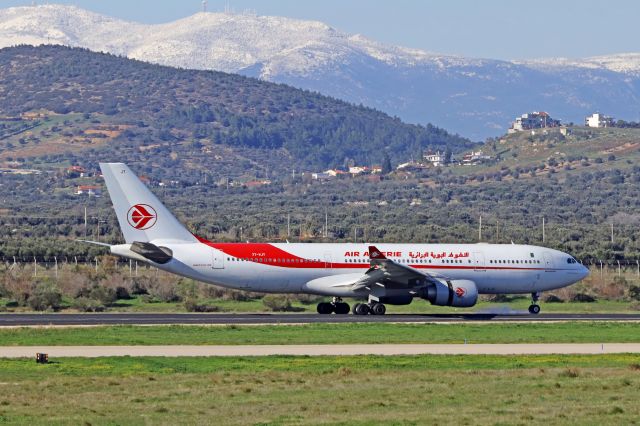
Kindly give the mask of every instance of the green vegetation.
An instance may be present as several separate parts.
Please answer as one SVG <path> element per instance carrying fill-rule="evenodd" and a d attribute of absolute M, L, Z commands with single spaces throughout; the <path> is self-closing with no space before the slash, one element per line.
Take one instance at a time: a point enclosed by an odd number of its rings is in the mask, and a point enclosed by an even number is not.
<path fill-rule="evenodd" d="M 0 312 L 58 311 L 71 312 L 266 312 L 316 313 L 316 304 L 324 299 L 320 297 L 301 294 L 269 295 L 226 289 L 193 281 L 147 267 L 129 269 L 128 264 L 116 264 L 116 258 L 106 256 L 99 259 L 97 272 L 95 266 L 59 264 L 57 273 L 53 264 L 48 267 L 38 266 L 37 275 L 33 264 L 11 265 L 0 265 Z M 542 298 L 543 313 L 634 313 L 640 310 L 640 279 L 632 268 L 621 269 L 619 276 L 617 270 L 609 268 L 600 271 L 594 268 L 591 275 L 580 283 L 573 286 L 544 294 Z M 457 314 L 480 313 L 526 313 L 530 300 L 528 295 L 509 296 L 501 295 L 495 296 L 483 295 L 476 306 L 470 309 L 433 306 L 419 298 L 407 306 L 388 306 L 388 313 Z"/>
<path fill-rule="evenodd" d="M 78 185 L 103 183 L 95 175 L 98 161 L 118 159 L 130 163 L 136 172 L 147 177 L 153 189 L 192 231 L 213 240 L 334 242 L 356 241 L 395 242 L 477 242 L 478 216 L 483 215 L 483 241 L 542 244 L 541 219 L 546 218 L 546 246 L 568 251 L 587 263 L 602 260 L 613 265 L 618 260 L 633 268 L 640 257 L 640 241 L 635 234 L 640 204 L 640 128 L 576 129 L 566 137 L 555 130 L 534 135 L 527 132 L 489 140 L 481 148 L 495 160 L 479 166 L 461 166 L 384 174 L 382 181 L 365 176 L 321 183 L 299 173 L 339 166 L 383 164 L 385 169 L 421 156 L 423 149 L 443 149 L 456 155 L 472 148 L 468 141 L 432 127 L 411 126 L 375 111 L 284 86 L 222 73 L 178 70 L 65 47 L 22 47 L 0 50 L 6 85 L 9 91 L 0 101 L 0 160 L 4 166 L 41 170 L 43 175 L 3 175 L 0 184 L 0 256 L 6 261 L 60 258 L 92 259 L 105 251 L 71 241 L 83 237 L 116 243 L 121 237 L 108 197 L 90 198 L 71 195 Z M 267 177 L 271 184 L 249 189 L 241 183 Z M 83 166 L 91 176 L 85 177 L 64 170 L 71 165 Z M 329 227 L 324 238 L 324 206 L 329 211 Z M 88 226 L 84 226 L 84 208 L 88 208 Z M 610 236 L 610 224 L 614 224 L 614 241 Z M 292 225 L 287 233 L 287 215 Z"/>
<path fill-rule="evenodd" d="M 31 360 L 0 360 L 1 377 L 0 418 L 5 422 L 23 424 L 83 424 L 207 423 L 214 419 L 221 424 L 372 424 L 633 424 L 640 416 L 640 366 L 635 355 L 573 356 L 525 356 L 287 357 L 241 358 L 134 358 L 62 359 L 48 365 L 37 365 Z"/>
<path fill-rule="evenodd" d="M 58 148 L 38 153 L 58 156 L 64 162 L 74 158 L 89 166 L 85 153 L 77 154 L 78 149 L 101 143 L 98 139 L 115 139 L 98 154 L 102 158 L 116 158 L 134 163 L 151 154 L 159 163 L 158 171 L 174 168 L 185 154 L 201 170 L 209 170 L 213 151 L 226 156 L 224 147 L 240 150 L 281 151 L 275 155 L 281 165 L 292 159 L 302 164 L 321 167 L 342 165 L 345 161 L 382 162 L 384 152 L 396 159 L 427 148 L 469 144 L 468 140 L 448 133 L 431 125 L 426 127 L 406 124 L 381 112 L 294 88 L 226 73 L 175 69 L 93 52 L 59 46 L 19 47 L 0 49 L 0 62 L 6 91 L 0 103 L 0 113 L 11 118 L 35 111 L 49 111 L 63 118 L 67 125 L 32 129 L 29 134 L 15 134 L 14 126 L 8 125 L 4 133 L 0 121 L 0 137 L 7 135 L 5 141 L 0 140 L 0 156 L 32 157 L 36 145 Z M 64 150 L 77 151 L 71 157 Z M 103 130 L 116 131 L 115 136 Z"/>
<path fill-rule="evenodd" d="M 336 344 L 359 343 L 467 343 L 613 343 L 640 342 L 640 328 L 637 323 L 586 322 L 561 322 L 557 323 L 496 323 L 446 324 L 438 323 L 416 324 L 375 324 L 364 323 L 342 324 L 317 324 L 266 326 L 107 326 L 83 328 L 20 328 L 0 329 L 0 340 L 5 346 L 58 345 L 225 345 L 252 344 Z"/>

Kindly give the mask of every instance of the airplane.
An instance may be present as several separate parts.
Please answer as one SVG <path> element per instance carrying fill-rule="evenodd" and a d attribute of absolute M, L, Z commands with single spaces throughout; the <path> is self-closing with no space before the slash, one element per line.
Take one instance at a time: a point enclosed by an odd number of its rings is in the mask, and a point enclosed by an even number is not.
<path fill-rule="evenodd" d="M 83 241 L 108 247 L 114 255 L 143 262 L 168 272 L 199 281 L 233 289 L 270 293 L 301 293 L 332 297 L 331 302 L 318 302 L 317 313 L 325 314 L 384 315 L 387 305 L 407 305 L 417 298 L 438 306 L 471 307 L 476 304 L 479 294 L 531 294 L 530 314 L 540 313 L 538 302 L 541 293 L 571 285 L 588 276 L 589 270 L 567 253 L 539 246 L 511 244 L 425 244 L 277 243 L 225 243 L 213 242 L 192 233 L 180 223 L 128 166 L 122 163 L 99 163 L 126 244 L 113 245 L 97 242 Z M 365 299 L 367 303 L 355 303 L 351 309 L 343 298 Z"/>

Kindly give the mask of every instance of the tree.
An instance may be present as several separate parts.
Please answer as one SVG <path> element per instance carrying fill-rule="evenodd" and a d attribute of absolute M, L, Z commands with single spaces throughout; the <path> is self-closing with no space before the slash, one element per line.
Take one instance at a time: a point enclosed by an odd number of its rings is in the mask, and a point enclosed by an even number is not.
<path fill-rule="evenodd" d="M 390 158 L 387 152 L 385 152 L 383 156 L 382 167 L 382 173 L 384 174 L 388 174 L 392 171 L 392 167 Z"/>
<path fill-rule="evenodd" d="M 452 155 L 452 151 L 450 147 L 448 146 L 447 145 L 444 155 L 444 164 L 449 164 L 451 161 Z"/>

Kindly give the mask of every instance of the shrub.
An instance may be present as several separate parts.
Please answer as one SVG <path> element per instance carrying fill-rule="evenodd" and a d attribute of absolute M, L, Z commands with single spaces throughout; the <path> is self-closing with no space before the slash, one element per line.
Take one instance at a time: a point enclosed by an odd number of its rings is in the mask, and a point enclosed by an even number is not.
<path fill-rule="evenodd" d="M 628 292 L 630 299 L 638 301 L 640 301 L 640 286 L 639 286 L 634 285 L 629 288 Z"/>
<path fill-rule="evenodd" d="M 131 290 L 131 294 L 136 295 L 144 295 L 148 294 L 148 292 L 147 288 L 141 279 L 137 278 L 134 278 L 132 283 Z"/>
<path fill-rule="evenodd" d="M 80 311 L 85 312 L 100 312 L 104 311 L 105 307 L 99 301 L 92 299 L 84 297 L 80 297 L 73 301 L 72 307 Z"/>
<path fill-rule="evenodd" d="M 126 300 L 131 299 L 131 297 L 129 292 L 126 287 L 118 286 L 115 291 L 117 301 L 118 300 Z"/>
<path fill-rule="evenodd" d="M 320 296 L 309 294 L 299 294 L 295 296 L 295 300 L 296 300 L 305 305 L 309 305 L 319 303 L 322 299 L 322 297 Z"/>
<path fill-rule="evenodd" d="M 180 279 L 176 286 L 176 294 L 183 300 L 191 299 L 193 300 L 197 299 L 198 295 L 198 286 L 194 280 L 186 279 Z"/>
<path fill-rule="evenodd" d="M 149 295 L 158 301 L 163 302 L 177 302 L 181 300 L 179 296 L 176 292 L 175 286 L 169 282 L 154 282 L 149 288 Z"/>
<path fill-rule="evenodd" d="M 28 305 L 33 309 L 38 311 L 51 310 L 59 310 L 62 300 L 62 295 L 55 284 L 47 282 L 43 282 L 36 285 L 36 288 L 32 295 L 28 298 Z"/>
<path fill-rule="evenodd" d="M 189 312 L 216 312 L 221 309 L 217 306 L 213 305 L 201 304 L 198 303 L 197 299 L 187 299 L 184 303 L 185 309 Z"/>
<path fill-rule="evenodd" d="M 544 303 L 545 302 L 550 303 L 564 303 L 564 300 L 561 298 L 555 295 L 551 294 L 547 295 L 543 298 Z"/>
<path fill-rule="evenodd" d="M 592 303 L 596 301 L 596 298 L 590 295 L 583 293 L 579 293 L 574 296 L 573 295 L 572 302 L 588 303 Z"/>
<path fill-rule="evenodd" d="M 95 285 L 91 290 L 89 294 L 89 298 L 93 299 L 98 301 L 104 305 L 109 305 L 116 301 L 116 290 L 99 285 Z"/>
<path fill-rule="evenodd" d="M 275 312 L 282 311 L 288 311 L 292 308 L 290 299 L 286 296 L 280 295 L 266 295 L 262 300 L 263 304 L 269 309 Z"/>

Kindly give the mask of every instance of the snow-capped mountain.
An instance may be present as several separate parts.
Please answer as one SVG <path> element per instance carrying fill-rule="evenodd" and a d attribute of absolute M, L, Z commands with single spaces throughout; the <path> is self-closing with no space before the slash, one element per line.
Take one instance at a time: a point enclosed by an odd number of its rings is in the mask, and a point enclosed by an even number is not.
<path fill-rule="evenodd" d="M 147 25 L 119 20 L 71 6 L 45 5 L 0 9 L 0 48 L 21 44 L 60 44 L 83 47 L 176 67 L 234 72 L 317 91 L 328 95 L 377 108 L 411 122 L 432 123 L 476 139 L 498 135 L 516 115 L 532 110 L 547 110 L 554 116 L 567 121 L 582 121 L 584 115 L 597 110 L 622 118 L 635 119 L 640 111 L 640 54 L 626 54 L 589 58 L 583 60 L 549 59 L 516 62 L 456 57 L 382 44 L 359 35 L 349 35 L 320 22 L 243 14 L 215 13 L 199 13 L 167 24 Z"/>

